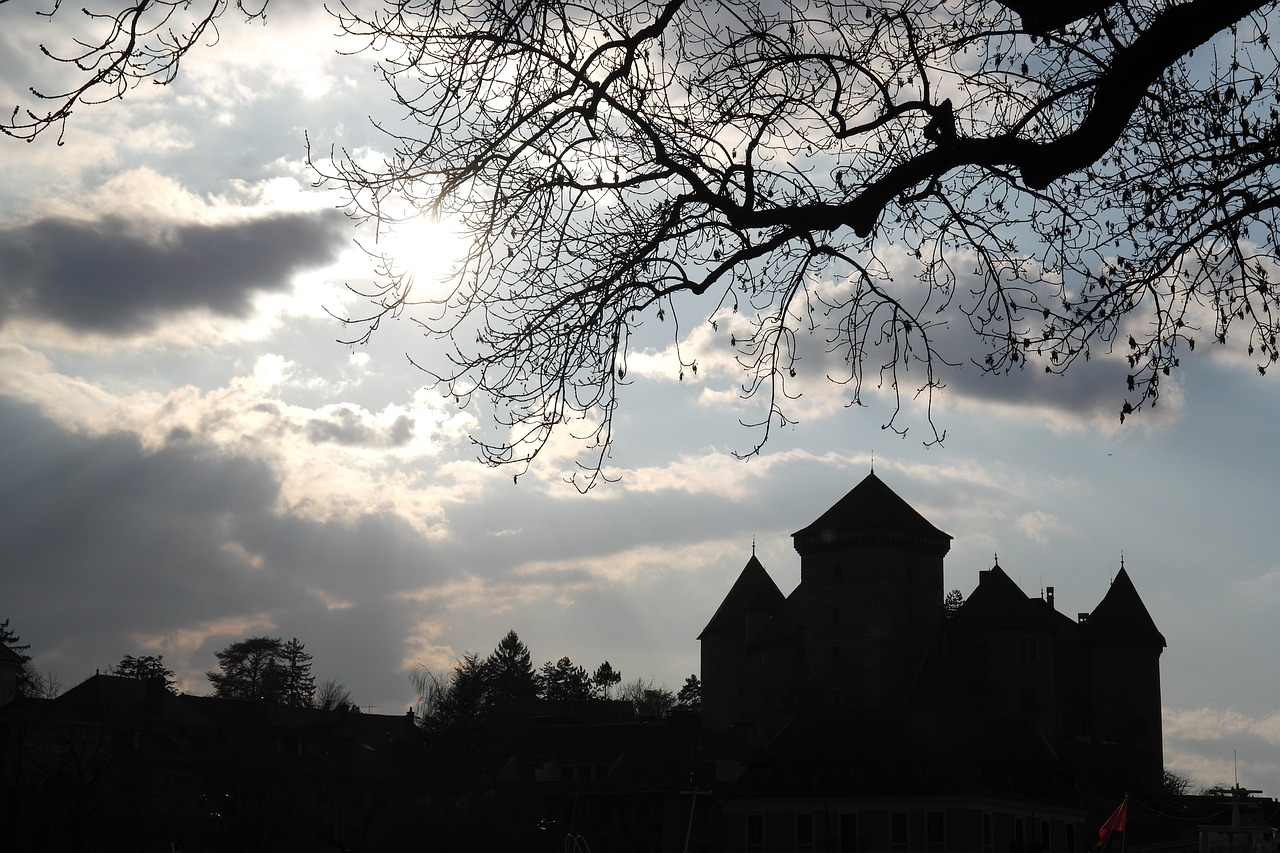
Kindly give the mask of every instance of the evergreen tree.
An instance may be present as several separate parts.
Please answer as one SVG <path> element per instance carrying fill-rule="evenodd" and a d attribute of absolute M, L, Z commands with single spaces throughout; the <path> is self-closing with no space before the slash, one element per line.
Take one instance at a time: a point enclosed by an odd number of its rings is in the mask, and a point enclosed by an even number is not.
<path fill-rule="evenodd" d="M 489 708 L 488 668 L 476 653 L 468 651 L 455 666 L 447 687 L 442 690 L 436 701 L 435 722 L 440 729 L 450 731 L 466 730 L 480 724 Z"/>
<path fill-rule="evenodd" d="M 22 643 L 20 637 L 10 626 L 10 619 L 6 618 L 0 625 L 0 643 L 7 647 L 22 659 L 22 667 L 17 675 L 16 684 L 16 692 L 19 697 L 27 694 L 31 685 L 31 671 L 29 665 L 33 657 L 29 653 L 30 643 Z"/>
<path fill-rule="evenodd" d="M 304 645 L 296 637 L 283 644 L 279 656 L 282 681 L 279 702 L 294 707 L 312 707 L 316 690 L 315 682 L 311 672 L 312 655 L 306 652 Z"/>
<path fill-rule="evenodd" d="M 143 680 L 158 679 L 163 681 L 166 690 L 176 695 L 175 682 L 175 673 L 163 665 L 163 655 L 135 657 L 131 655 L 125 655 L 117 666 L 113 668 L 113 673 L 118 676 Z"/>
<path fill-rule="evenodd" d="M 590 677 L 584 667 L 574 664 L 566 655 L 555 662 L 547 661 L 540 672 L 544 699 L 552 701 L 584 701 L 591 698 L 592 690 Z"/>
<path fill-rule="evenodd" d="M 614 669 L 607 660 L 598 666 L 591 678 L 592 697 L 604 700 L 609 699 L 613 688 L 620 683 L 622 676 L 621 672 Z"/>
<path fill-rule="evenodd" d="M 958 613 L 964 601 L 962 592 L 958 589 L 953 589 L 945 595 L 943 603 L 943 611 L 944 619 L 950 620 Z"/>
<path fill-rule="evenodd" d="M 675 697 L 675 706 L 682 709 L 694 711 L 700 710 L 701 694 L 701 685 L 700 680 L 695 674 L 691 674 L 687 679 Z"/>
<path fill-rule="evenodd" d="M 514 631 L 510 630 L 486 661 L 488 697 L 489 701 L 534 699 L 540 690 L 538 675 L 532 664 L 529 650 Z"/>

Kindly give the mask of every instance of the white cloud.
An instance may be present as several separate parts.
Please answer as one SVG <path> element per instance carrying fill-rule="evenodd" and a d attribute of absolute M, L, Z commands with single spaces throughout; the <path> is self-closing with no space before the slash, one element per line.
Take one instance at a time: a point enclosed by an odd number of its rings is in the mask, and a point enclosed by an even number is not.
<path fill-rule="evenodd" d="M 1219 708 L 1206 706 L 1189 710 L 1164 709 L 1164 732 L 1167 738 L 1182 741 L 1228 741 L 1241 735 L 1258 738 L 1271 746 L 1280 746 L 1280 711 L 1259 717 L 1246 715 L 1230 708 Z"/>
<path fill-rule="evenodd" d="M 1018 516 L 1016 523 L 1019 529 L 1030 538 L 1041 545 L 1048 545 L 1055 534 L 1065 533 L 1070 534 L 1077 533 L 1073 528 L 1052 514 L 1041 511 L 1031 511 Z"/>
<path fill-rule="evenodd" d="M 515 567 L 513 573 L 518 577 L 554 579 L 560 576 L 572 576 L 582 579 L 560 594 L 563 599 L 568 599 L 571 592 L 577 587 L 627 585 L 642 580 L 649 581 L 675 571 L 689 571 L 714 562 L 727 553 L 732 553 L 736 544 L 723 540 L 709 539 L 695 543 L 659 546 L 645 545 L 615 551 L 606 555 L 593 555 L 561 560 L 557 559 L 532 561 Z"/>
<path fill-rule="evenodd" d="M 82 423 L 89 413 L 107 407 L 115 401 L 112 395 L 86 379 L 64 375 L 58 372 L 49 358 L 20 344 L 0 341 L 0 394 L 22 400 L 37 406 L 51 419 L 64 423 Z"/>
<path fill-rule="evenodd" d="M 1280 783 L 1280 712 L 1250 715 L 1228 708 L 1205 706 L 1191 709 L 1164 709 L 1165 764 L 1187 774 L 1199 785 L 1230 784 L 1237 780 L 1246 787 L 1260 788 L 1273 797 Z"/>
<path fill-rule="evenodd" d="M 43 414 L 66 428 L 98 435 L 124 431 L 136 435 L 145 450 L 154 453 L 177 442 L 267 463 L 279 479 L 277 511 L 317 522 L 335 521 L 350 524 L 370 515 L 388 513 L 402 517 L 426 536 L 448 536 L 445 505 L 456 500 L 448 475 L 426 481 L 424 463 L 439 456 L 443 449 L 464 443 L 475 421 L 429 390 L 419 390 L 407 404 L 389 404 L 375 412 L 352 404 L 332 403 L 313 408 L 285 403 L 281 393 L 305 374 L 295 364 L 273 354 L 259 357 L 251 374 L 234 378 L 226 386 L 205 392 L 189 385 L 166 392 L 137 392 L 116 397 L 88 381 L 61 376 L 48 359 L 11 344 L 0 349 L 0 358 L 11 368 L 0 373 L 0 392 L 38 406 Z"/>
<path fill-rule="evenodd" d="M 459 656 L 450 646 L 437 642 L 445 633 L 445 626 L 436 620 L 425 619 L 417 621 L 404 644 L 404 653 L 399 663 L 401 670 L 410 670 L 421 665 L 439 676 L 445 676 Z"/>
<path fill-rule="evenodd" d="M 136 633 L 134 638 L 140 647 L 148 652 L 165 656 L 164 663 L 175 671 L 176 686 L 180 691 L 201 692 L 207 687 L 206 668 L 195 660 L 197 653 L 211 640 L 219 638 L 236 639 L 269 632 L 278 626 L 269 614 L 253 614 L 245 616 L 226 617 L 159 634 Z"/>
<path fill-rule="evenodd" d="M 712 496 L 737 503 L 757 498 L 763 485 L 780 469 L 805 461 L 841 466 L 849 464 L 850 460 L 834 454 L 819 457 L 802 450 L 763 453 L 749 460 L 740 460 L 724 452 L 710 450 L 701 455 L 682 455 L 663 465 L 614 470 L 610 472 L 621 477 L 624 491 L 635 494 L 673 492 Z"/>

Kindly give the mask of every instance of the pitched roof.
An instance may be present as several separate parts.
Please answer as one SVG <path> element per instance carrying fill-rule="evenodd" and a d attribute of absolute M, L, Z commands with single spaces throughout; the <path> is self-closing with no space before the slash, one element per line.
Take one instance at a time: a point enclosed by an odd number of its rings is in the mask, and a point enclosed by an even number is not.
<path fill-rule="evenodd" d="M 1162 649 L 1167 646 L 1164 636 L 1159 631 L 1126 571 L 1122 566 L 1103 599 L 1092 612 L 1084 624 L 1089 638 L 1110 641 L 1117 641 L 1156 646 Z"/>
<path fill-rule="evenodd" d="M 23 656 L 2 643 L 0 643 L 0 663 L 10 665 L 19 668 L 25 666 L 26 660 Z"/>
<path fill-rule="evenodd" d="M 969 627 L 1007 627 L 1052 628 L 1065 624 L 1074 625 L 1073 619 L 1054 610 L 1044 599 L 1028 597 L 997 563 L 992 569 L 980 573 L 978 586 L 964 602 L 956 614 L 957 623 Z"/>
<path fill-rule="evenodd" d="M 53 700 L 57 706 L 75 713 L 89 714 L 106 719 L 169 719 L 191 724 L 205 724 L 207 720 L 187 706 L 166 688 L 162 679 L 144 679 L 102 674 L 94 674 Z"/>
<path fill-rule="evenodd" d="M 896 544 L 945 553 L 950 547 L 951 536 L 938 529 L 886 485 L 872 472 L 814 522 L 792 535 L 797 552 L 824 550 L 889 541 Z"/>
<path fill-rule="evenodd" d="M 708 634 L 730 634 L 741 639 L 745 630 L 746 614 L 750 612 L 774 612 L 781 606 L 785 598 L 756 556 L 753 554 L 708 624 L 697 638 L 701 640 Z"/>

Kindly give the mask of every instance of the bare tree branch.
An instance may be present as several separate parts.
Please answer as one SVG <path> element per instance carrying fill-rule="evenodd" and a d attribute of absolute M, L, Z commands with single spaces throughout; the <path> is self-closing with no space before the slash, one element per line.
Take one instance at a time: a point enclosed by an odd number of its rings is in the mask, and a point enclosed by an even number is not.
<path fill-rule="evenodd" d="M 1262 373 L 1277 359 L 1280 155 L 1280 66 L 1271 37 L 1276 0 L 1076 0 L 1060 4 L 925 0 L 866 4 L 829 0 L 616 0 L 587 4 L 553 0 L 354 0 L 333 10 L 353 50 L 368 49 L 404 119 L 384 126 L 386 159 L 370 164 L 338 151 L 310 153 L 320 181 L 346 190 L 351 215 L 386 228 L 418 216 L 454 218 L 471 242 L 445 293 L 422 294 L 397 260 L 375 255 L 381 277 L 350 337 L 363 342 L 385 319 L 408 311 L 428 335 L 449 343 L 451 357 L 420 365 L 462 406 L 476 398 L 494 408 L 498 433 L 475 438 L 481 459 L 522 472 L 555 434 L 566 431 L 585 443 L 578 485 L 587 489 L 603 475 L 634 354 L 666 349 L 674 379 L 691 379 L 718 351 L 734 357 L 761 441 L 784 422 L 803 381 L 813 374 L 846 385 L 853 404 L 877 388 L 895 399 L 886 426 L 905 432 L 904 402 L 933 400 L 947 365 L 969 360 L 990 373 L 1028 368 L 1056 373 L 1100 353 L 1126 365 L 1116 407 L 1120 419 L 1159 400 L 1161 384 L 1200 338 L 1224 344 L 1235 335 Z M 146 79 L 171 81 L 185 52 L 208 39 L 228 0 L 197 9 L 149 0 L 105 16 L 102 41 L 56 57 L 84 72 L 87 85 L 50 97 L 52 110 L 16 112 L 6 132 L 27 138 L 65 123 L 72 107 Z M 976 357 L 949 333 L 957 324 L 976 335 Z M 828 349 L 817 358 L 807 349 L 815 338 Z M 943 438 L 928 415 L 928 442 Z"/>
<path fill-rule="evenodd" d="M 1158 397 L 1159 380 L 1176 363 L 1204 298 L 1223 316 L 1255 320 L 1251 337 L 1272 354 L 1268 273 L 1275 255 L 1274 211 L 1263 189 L 1276 178 L 1277 118 L 1261 95 L 1278 87 L 1266 2 L 1076 2 L 1038 18 L 1031 5 L 922 2 L 869 6 L 840 3 L 617 2 L 589 7 L 547 0 L 514 5 L 464 0 L 447 3 L 394 2 L 375 14 L 340 13 L 346 31 L 384 49 L 383 75 L 409 116 L 388 133 L 395 152 L 376 168 L 341 159 L 326 177 L 347 188 L 354 213 L 386 223 L 403 210 L 458 216 L 475 239 L 448 296 L 431 302 L 423 328 L 456 346 L 452 369 L 425 366 L 460 401 L 479 393 L 496 405 L 508 434 L 478 446 L 487 462 L 528 464 L 554 431 L 576 422 L 596 453 L 582 484 L 589 487 L 606 459 L 630 349 L 649 323 L 690 310 L 689 296 L 712 297 L 708 320 L 736 353 L 745 375 L 744 396 L 764 395 L 761 438 L 787 419 L 801 336 L 820 331 L 848 374 L 828 373 L 861 400 L 866 365 L 898 401 L 888 425 L 897 423 L 908 366 L 924 367 L 909 395 L 931 399 L 944 363 L 936 332 L 962 314 L 989 349 L 979 366 L 995 372 L 1036 363 L 1052 373 L 1118 338 L 1131 341 L 1131 397 L 1117 406 L 1121 417 Z M 392 276 L 376 299 L 379 312 L 397 312 L 410 302 L 411 279 Z M 891 246 L 902 247 L 918 262 L 909 288 Z M 1179 303 L 1159 291 L 1169 276 L 1192 281 Z M 1265 245 L 1246 245 L 1241 228 L 1261 224 Z M 1227 266 L 1249 281 L 1249 288 L 1222 284 Z M 684 376 L 695 364 L 682 355 L 672 369 Z"/>
<path fill-rule="evenodd" d="M 187 53 L 198 46 L 215 44 L 218 40 L 217 24 L 231 6 L 230 0 L 138 0 L 133 4 L 103 12 L 84 7 L 81 12 L 92 21 L 97 34 L 88 40 L 76 37 L 73 47 L 64 49 L 39 45 L 42 55 L 77 72 L 77 82 L 62 91 L 46 92 L 31 87 L 32 96 L 48 108 L 15 105 L 7 121 L 0 123 L 0 133 L 29 141 L 55 128 L 61 145 L 68 120 L 79 105 L 93 105 L 123 98 L 129 89 L 145 81 L 164 86 L 173 82 Z M 247 20 L 265 20 L 268 0 L 256 5 L 237 0 L 233 6 Z M 61 0 L 54 0 L 51 10 L 42 14 L 52 18 L 63 11 Z"/>

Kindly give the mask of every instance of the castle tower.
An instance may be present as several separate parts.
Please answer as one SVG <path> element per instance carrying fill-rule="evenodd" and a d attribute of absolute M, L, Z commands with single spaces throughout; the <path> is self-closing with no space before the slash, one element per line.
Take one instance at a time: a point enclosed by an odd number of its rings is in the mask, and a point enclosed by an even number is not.
<path fill-rule="evenodd" d="M 1159 660 L 1166 643 L 1122 564 L 1108 592 L 1082 625 L 1087 658 L 1088 724 L 1094 741 L 1115 744 L 1132 758 L 1122 770 L 1124 784 L 1136 791 L 1159 791 L 1163 767 L 1161 701 Z"/>
<path fill-rule="evenodd" d="M 748 642 L 765 628 L 785 603 L 784 596 L 758 559 L 753 554 L 710 621 L 700 635 L 702 684 L 701 704 L 703 725 L 709 729 L 727 730 L 735 723 L 753 719 L 759 715 L 748 695 Z"/>
<path fill-rule="evenodd" d="M 830 686 L 832 704 L 854 707 L 891 707 L 903 705 L 926 655 L 936 646 L 940 632 L 943 591 L 943 561 L 953 538 L 931 524 L 872 473 L 809 526 L 793 534 L 794 545 L 801 558 L 801 583 L 792 597 L 797 599 L 807 665 L 818 680 Z"/>

